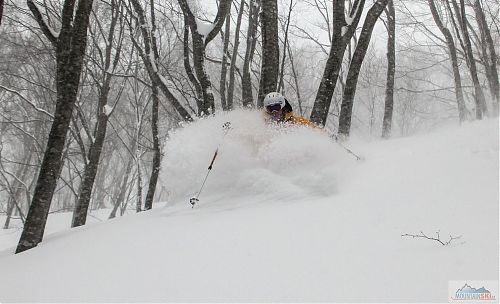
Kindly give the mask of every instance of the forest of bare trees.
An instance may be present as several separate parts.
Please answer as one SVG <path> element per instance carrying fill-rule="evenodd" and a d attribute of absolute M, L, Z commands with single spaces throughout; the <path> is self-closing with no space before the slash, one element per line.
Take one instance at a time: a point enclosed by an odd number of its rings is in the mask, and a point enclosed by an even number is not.
<path fill-rule="evenodd" d="M 495 0 L 352 0 L 340 1 L 318 0 L 225 0 L 216 1 L 179 0 L 171 1 L 135 0 L 0 0 L 0 211 L 6 218 L 2 228 L 10 228 L 14 219 L 22 224 L 24 230 L 16 252 L 32 248 L 42 241 L 47 217 L 53 212 L 73 212 L 72 227 L 84 225 L 89 214 L 98 209 L 109 208 L 111 217 L 151 209 L 155 202 L 168 199 L 168 189 L 164 188 L 159 175 L 163 146 L 169 132 L 206 115 L 242 108 L 260 109 L 265 93 L 277 90 L 287 97 L 295 112 L 330 130 L 344 141 L 353 134 L 363 137 L 405 136 L 449 122 L 458 123 L 498 116 L 500 93 L 498 73 L 500 45 L 500 4 Z"/>

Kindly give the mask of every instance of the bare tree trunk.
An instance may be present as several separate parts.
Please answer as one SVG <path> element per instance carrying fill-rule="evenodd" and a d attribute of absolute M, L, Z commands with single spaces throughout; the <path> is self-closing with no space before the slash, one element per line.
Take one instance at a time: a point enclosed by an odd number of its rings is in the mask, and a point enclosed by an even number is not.
<path fill-rule="evenodd" d="M 136 212 L 141 212 L 142 210 L 142 179 L 140 163 L 139 150 L 138 152 L 135 159 L 136 163 L 137 181 L 137 188 L 136 207 Z"/>
<path fill-rule="evenodd" d="M 302 101 L 301 97 L 300 88 L 298 81 L 298 77 L 294 62 L 294 59 L 291 50 L 290 44 L 288 44 L 287 48 L 290 62 L 291 64 L 293 77 L 295 85 L 296 94 L 297 96 L 297 100 L 299 108 L 299 112 L 302 117 L 304 113 L 302 106 Z"/>
<path fill-rule="evenodd" d="M 148 190 L 145 201 L 145 210 L 149 210 L 152 209 L 153 201 L 156 189 L 159 174 L 160 170 L 161 160 L 161 155 L 158 130 L 158 125 L 159 103 L 158 91 L 157 87 L 153 85 L 152 88 L 152 116 L 151 125 L 153 140 L 153 150 L 154 154 L 153 156 L 151 176 L 150 175 Z"/>
<path fill-rule="evenodd" d="M 256 41 L 256 34 L 258 25 L 259 7 L 259 0 L 250 0 L 249 5 L 249 24 L 247 29 L 246 50 L 245 54 L 242 75 L 242 99 L 243 107 L 254 107 L 251 78 L 250 69 L 255 49 Z"/>
<path fill-rule="evenodd" d="M 22 209 L 21 197 L 24 189 L 27 193 L 31 185 L 26 185 L 26 180 L 30 172 L 30 163 L 33 157 L 36 156 L 36 150 L 31 147 L 36 147 L 32 143 L 31 137 L 25 135 L 23 138 L 23 157 L 13 177 L 14 177 L 12 184 L 9 183 L 7 177 L 4 173 L 5 170 L 1 161 L 0 162 L 0 172 L 6 183 L 9 196 L 7 202 L 6 219 L 4 225 L 4 229 L 9 229 L 11 218 L 17 211 L 24 225 L 25 220 L 25 216 Z M 3 133 L 6 126 L 4 123 L 0 132 Z M 37 135 L 41 132 L 37 130 Z M 2 135 L 0 135 L 0 140 L 2 140 Z M 27 197 L 29 204 L 29 194 Z"/>
<path fill-rule="evenodd" d="M 284 77 L 284 68 L 285 64 L 286 54 L 288 47 L 288 35 L 289 27 L 291 19 L 291 14 L 294 6 L 293 4 L 293 0 L 290 0 L 290 4 L 287 18 L 286 23 L 284 30 L 285 36 L 284 35 L 283 50 L 283 56 L 280 69 L 280 72 L 278 84 L 278 91 L 281 92 L 284 87 L 283 79 Z"/>
<path fill-rule="evenodd" d="M 14 198 L 10 196 L 7 202 L 6 219 L 4 223 L 3 229 L 9 229 L 11 219 L 14 209 L 15 205 Z"/>
<path fill-rule="evenodd" d="M 152 111 L 151 126 L 153 141 L 153 157 L 151 173 L 149 181 L 148 190 L 146 196 L 144 209 L 148 210 L 152 209 L 153 201 L 155 195 L 158 178 L 160 169 L 161 153 L 160 148 L 158 127 L 159 113 L 159 95 L 158 88 L 156 84 L 152 83 Z M 151 0 L 150 2 L 152 26 L 152 39 L 154 46 L 154 52 L 155 60 L 159 62 L 159 52 L 155 45 L 157 45 L 156 38 L 154 34 L 156 31 L 156 21 L 155 15 L 154 0 Z"/>
<path fill-rule="evenodd" d="M 311 121 L 319 125 L 324 126 L 328 116 L 332 98 L 338 78 L 346 48 L 354 34 L 360 19 L 365 1 L 363 0 L 355 0 L 353 6 L 348 15 L 349 19 L 353 23 L 349 24 L 346 21 L 344 1 L 333 1 L 333 16 L 332 39 L 330 52 L 326 64 L 310 117 Z"/>
<path fill-rule="evenodd" d="M 257 105 L 260 109 L 263 105 L 263 102 L 265 95 L 276 90 L 277 86 L 279 62 L 279 50 L 278 27 L 278 9 L 277 0 L 262 0 L 261 19 L 262 45 L 262 57 L 259 93 Z"/>
<path fill-rule="evenodd" d="M 10 225 L 11 218 L 16 208 L 20 211 L 19 200 L 21 193 L 23 189 L 22 184 L 25 179 L 29 166 L 20 164 L 15 174 L 15 178 L 9 190 L 9 197 L 7 203 L 7 207 L 6 218 L 3 229 L 8 229 Z M 23 164 L 27 164 L 30 162 L 32 154 L 29 150 L 25 152 L 29 154 L 24 157 Z M 23 220 L 24 215 L 20 212 L 21 219 Z"/>
<path fill-rule="evenodd" d="M 191 67 L 190 61 L 189 38 L 189 27 L 185 21 L 183 41 L 183 61 L 185 70 L 189 80 L 194 85 L 196 93 L 196 102 L 198 109 L 202 106 L 201 102 L 202 96 L 202 89 L 200 84 L 198 80 L 194 74 Z"/>
<path fill-rule="evenodd" d="M 120 206 L 120 216 L 123 216 L 127 208 L 128 203 L 130 200 L 130 198 L 134 188 L 133 186 L 134 182 L 132 180 L 131 184 L 133 184 L 129 187 L 128 192 L 125 199 L 123 204 L 121 205 Z"/>
<path fill-rule="evenodd" d="M 104 158 L 103 158 L 99 167 L 96 178 L 96 181 L 94 182 L 95 186 L 91 200 L 93 203 L 93 208 L 94 210 L 106 208 L 106 204 L 105 204 L 104 200 L 106 193 L 105 185 L 106 179 L 107 174 L 113 174 L 111 170 L 109 172 L 108 170 L 111 164 L 109 160 L 104 161 Z"/>
<path fill-rule="evenodd" d="M 459 121 L 462 122 L 467 119 L 467 112 L 464 99 L 461 80 L 460 72 L 458 64 L 456 47 L 451 32 L 446 28 L 442 22 L 437 10 L 434 0 L 428 0 L 432 15 L 435 22 L 441 32 L 445 37 L 451 61 L 453 73 L 455 90 L 455 94 L 457 102 L 459 117 Z"/>
<path fill-rule="evenodd" d="M 219 3 L 218 9 L 213 28 L 207 33 L 200 33 L 198 30 L 198 23 L 186 0 L 178 0 L 180 6 L 184 15 L 184 19 L 191 31 L 191 35 L 193 48 L 193 64 L 197 78 L 201 86 L 203 99 L 201 105 L 198 109 L 198 115 L 206 115 L 214 112 L 215 108 L 214 97 L 212 91 L 212 85 L 209 77 L 205 70 L 205 56 L 206 46 L 219 32 L 225 21 L 227 13 L 231 5 L 232 0 L 221 0 Z"/>
<path fill-rule="evenodd" d="M 4 6 L 4 0 L 0 0 L 0 26 L 2 22 L 2 21 Z"/>
<path fill-rule="evenodd" d="M 112 59 L 113 42 L 115 34 L 114 31 L 121 13 L 119 7 L 115 1 L 111 1 L 111 12 L 112 16 L 106 45 L 103 75 L 103 83 L 98 85 L 100 90 L 100 94 L 98 104 L 98 119 L 94 133 L 94 141 L 90 143 L 83 179 L 80 186 L 77 202 L 73 214 L 72 227 L 83 226 L 86 222 L 87 214 L 94 183 L 97 173 L 102 150 L 104 145 L 109 117 L 111 113 L 107 113 L 106 109 L 112 76 L 112 72 L 117 67 L 121 47 L 119 45 L 114 57 Z"/>
<path fill-rule="evenodd" d="M 128 160 L 125 172 L 123 178 L 122 183 L 120 184 L 118 197 L 114 203 L 114 206 L 109 216 L 109 219 L 116 217 L 116 212 L 123 202 L 126 196 L 128 180 L 133 167 L 134 161 L 134 159 L 132 155 Z"/>
<path fill-rule="evenodd" d="M 236 60 L 238 56 L 239 41 L 239 37 L 243 12 L 244 12 L 245 0 L 241 0 L 235 31 L 235 37 L 232 54 L 229 72 L 229 80 L 228 91 L 227 104 L 228 110 L 232 110 L 234 107 L 233 103 L 234 95 L 235 78 Z"/>
<path fill-rule="evenodd" d="M 196 75 L 200 83 L 202 90 L 202 95 L 203 99 L 202 102 L 201 107 L 198 108 L 198 116 L 207 115 L 214 112 L 215 108 L 213 92 L 212 94 L 211 89 L 211 82 L 207 73 L 204 66 L 205 64 L 205 55 L 204 40 L 202 35 L 197 32 L 193 32 L 191 28 L 191 34 L 193 46 L 193 63 Z"/>
<path fill-rule="evenodd" d="M 156 62 L 151 59 L 156 57 L 153 52 L 157 47 L 153 39 L 154 34 L 149 31 L 149 27 L 146 21 L 146 18 L 144 10 L 138 0 L 131 0 L 131 3 L 138 16 L 139 26 L 142 33 L 144 44 L 144 49 L 142 49 L 131 34 L 132 42 L 138 51 L 152 82 L 155 82 L 159 88 L 172 105 L 181 118 L 185 121 L 193 121 L 192 117 L 171 92 L 164 78 L 159 73 L 157 62 Z"/>
<path fill-rule="evenodd" d="M 471 43 L 467 26 L 467 18 L 465 12 L 465 7 L 464 0 L 460 0 L 460 7 L 458 7 L 456 0 L 452 0 L 452 4 L 454 8 L 460 27 L 464 44 L 464 51 L 474 87 L 474 96 L 476 108 L 475 110 L 476 114 L 476 119 L 482 119 L 484 115 L 487 115 L 487 109 L 485 97 L 479 81 L 475 60 L 473 55 Z"/>
<path fill-rule="evenodd" d="M 136 191 L 137 189 L 136 212 L 142 211 L 142 180 L 141 163 L 141 159 L 144 151 L 140 151 L 144 148 L 141 145 L 141 133 L 142 125 L 144 121 L 144 111 L 146 107 L 141 111 L 141 110 L 137 104 L 136 111 L 136 128 L 134 138 L 135 136 L 135 144 L 134 142 L 135 152 L 133 156 L 135 164 L 135 171 L 137 178 Z"/>
<path fill-rule="evenodd" d="M 475 0 L 473 6 L 475 13 L 476 18 L 479 28 L 481 35 L 481 42 L 485 50 L 485 68 L 487 72 L 489 86 L 490 88 L 490 93 L 493 98 L 493 114 L 498 116 L 500 97 L 500 88 L 497 67 L 497 57 L 494 44 L 488 24 L 487 24 L 484 12 L 481 6 L 480 0 Z M 486 49 L 490 52 L 487 55 Z"/>
<path fill-rule="evenodd" d="M 387 50 L 387 60 L 388 64 L 386 84 L 384 114 L 383 121 L 382 138 L 389 138 L 390 136 L 392 125 L 392 120 L 394 99 L 395 55 L 395 12 L 394 7 L 393 0 L 389 0 L 387 6 L 387 29 L 388 33 Z"/>
<path fill-rule="evenodd" d="M 24 227 L 16 252 L 19 253 L 37 246 L 42 241 L 45 227 L 51 203 L 58 178 L 63 165 L 62 156 L 77 94 L 87 41 L 87 30 L 93 0 L 79 0 L 75 11 L 75 1 L 69 0 L 64 1 L 62 13 L 61 28 L 59 35 L 55 36 L 53 32 L 45 22 L 44 18 L 32 0 L 28 0 L 28 5 L 45 35 L 53 45 L 56 51 L 57 70 L 56 75 L 57 100 L 53 123 L 49 136 L 36 187 Z"/>
<path fill-rule="evenodd" d="M 382 12 L 387 4 L 388 0 L 377 0 L 370 9 L 364 22 L 360 37 L 352 58 L 347 77 L 346 84 L 343 95 L 339 120 L 339 126 L 338 130 L 340 137 L 348 137 L 350 132 L 352 111 L 357 84 L 358 77 L 371 37 L 372 32 L 376 22 Z"/>
<path fill-rule="evenodd" d="M 221 105 L 223 111 L 227 111 L 228 107 L 226 97 L 226 87 L 227 65 L 228 51 L 230 36 L 230 26 L 231 22 L 230 8 L 226 18 L 224 35 L 223 50 L 221 70 L 220 85 L 219 91 L 220 90 Z"/>

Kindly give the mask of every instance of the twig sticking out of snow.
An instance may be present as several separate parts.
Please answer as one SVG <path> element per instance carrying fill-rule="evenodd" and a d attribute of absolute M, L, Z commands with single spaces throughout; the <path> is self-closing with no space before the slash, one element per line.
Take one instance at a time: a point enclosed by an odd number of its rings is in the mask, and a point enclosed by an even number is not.
<path fill-rule="evenodd" d="M 463 236 L 454 236 L 450 235 L 450 237 L 448 241 L 445 241 L 441 240 L 439 231 L 436 232 L 436 237 L 432 237 L 428 236 L 422 231 L 420 231 L 420 234 L 404 234 L 400 235 L 403 237 L 422 238 L 435 241 L 439 243 L 444 246 L 446 246 L 450 244 L 453 240 L 457 240 L 461 238 Z"/>

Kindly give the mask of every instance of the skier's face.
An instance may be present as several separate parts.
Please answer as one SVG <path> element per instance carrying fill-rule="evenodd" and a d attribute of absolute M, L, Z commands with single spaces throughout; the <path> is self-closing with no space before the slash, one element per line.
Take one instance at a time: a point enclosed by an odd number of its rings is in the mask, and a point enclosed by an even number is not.
<path fill-rule="evenodd" d="M 277 121 L 283 121 L 284 117 L 284 113 L 282 109 L 280 104 L 273 104 L 275 105 L 270 105 L 266 107 L 266 110 L 267 112 L 270 116 L 272 120 Z"/>

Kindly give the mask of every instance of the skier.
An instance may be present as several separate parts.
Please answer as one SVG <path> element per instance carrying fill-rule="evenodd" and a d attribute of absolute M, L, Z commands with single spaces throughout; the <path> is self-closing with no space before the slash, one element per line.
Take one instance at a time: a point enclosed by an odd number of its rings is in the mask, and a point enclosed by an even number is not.
<path fill-rule="evenodd" d="M 293 111 L 291 106 L 284 96 L 277 92 L 271 92 L 266 95 L 263 102 L 264 103 L 265 113 L 266 120 L 271 121 L 282 124 L 298 124 L 307 126 L 315 128 L 318 128 L 318 126 L 304 117 L 294 115 Z"/>

